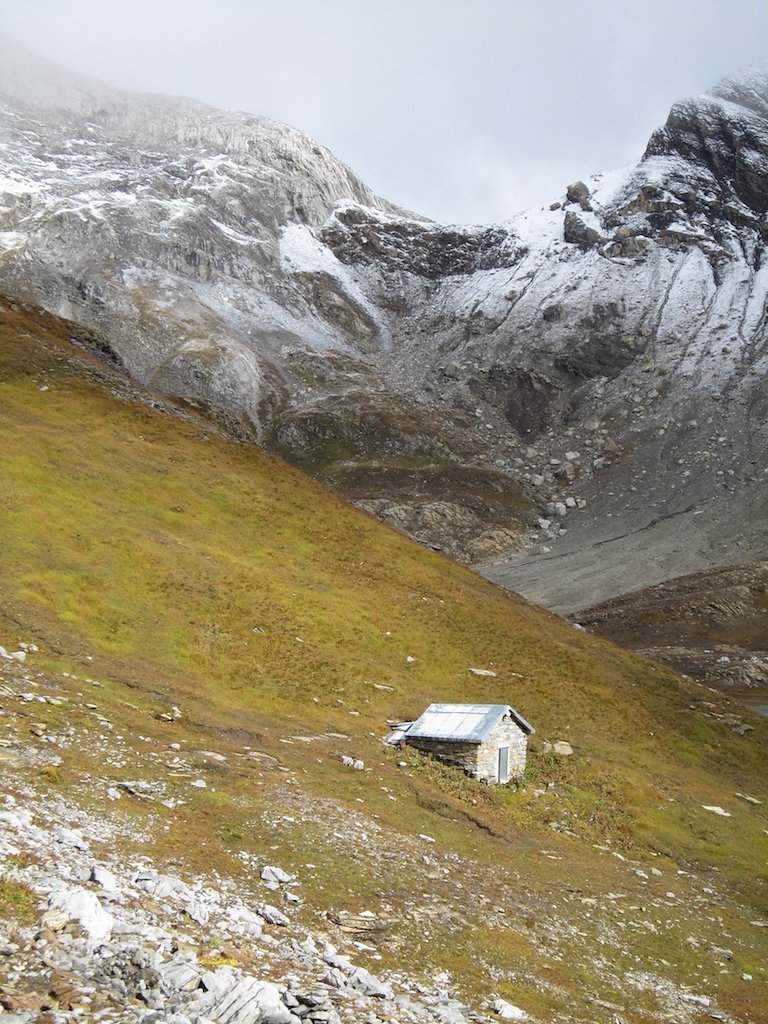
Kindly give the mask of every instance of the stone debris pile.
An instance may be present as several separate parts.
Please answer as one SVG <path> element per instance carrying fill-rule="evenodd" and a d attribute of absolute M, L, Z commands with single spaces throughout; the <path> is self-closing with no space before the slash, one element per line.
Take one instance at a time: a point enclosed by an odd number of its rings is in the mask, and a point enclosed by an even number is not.
<path fill-rule="evenodd" d="M 111 838 L 109 826 L 88 820 L 79 828 L 46 828 L 53 815 L 60 820 L 78 820 L 75 811 L 58 800 L 56 808 L 31 796 L 23 800 L 6 795 L 0 809 L 0 871 L 29 887 L 38 899 L 38 920 L 33 926 L 0 925 L 0 1014 L 1 1024 L 29 1024 L 41 1020 L 54 1024 L 86 1019 L 112 1024 L 212 1024 L 341 1024 L 345 1022 L 395 1020 L 410 1024 L 464 1024 L 478 1019 L 443 986 L 432 991 L 399 975 L 397 986 L 379 977 L 333 945 L 328 937 L 310 933 L 284 912 L 264 902 L 252 905 L 203 879 L 187 880 L 156 870 L 147 860 L 130 866 L 94 858 L 92 844 Z M 260 871 L 262 885 L 289 898 L 288 885 L 297 884 L 296 877 L 271 864 Z M 29 864 L 23 869 L 14 866 L 21 854 Z"/>

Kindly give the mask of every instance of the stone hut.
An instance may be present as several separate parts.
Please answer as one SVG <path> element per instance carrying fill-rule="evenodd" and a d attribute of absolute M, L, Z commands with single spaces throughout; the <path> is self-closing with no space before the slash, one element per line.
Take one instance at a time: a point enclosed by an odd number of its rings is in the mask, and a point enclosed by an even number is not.
<path fill-rule="evenodd" d="M 471 704 L 433 704 L 404 732 L 403 742 L 442 761 L 462 769 L 474 777 L 489 783 L 503 783 L 522 777 L 526 766 L 527 737 L 536 731 L 517 711 L 507 705 Z"/>

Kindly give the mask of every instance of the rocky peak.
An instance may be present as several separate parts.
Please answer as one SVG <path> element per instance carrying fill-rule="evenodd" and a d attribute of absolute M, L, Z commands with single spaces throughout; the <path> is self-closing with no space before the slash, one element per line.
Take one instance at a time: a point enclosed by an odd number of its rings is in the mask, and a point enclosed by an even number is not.
<path fill-rule="evenodd" d="M 723 78 L 718 84 L 709 91 L 712 96 L 719 97 L 753 112 L 764 119 L 768 120 L 768 64 L 763 64 L 736 75 Z"/>
<path fill-rule="evenodd" d="M 684 162 L 668 169 L 670 181 L 676 190 L 690 205 L 730 221 L 756 225 L 768 209 L 768 190 L 765 185 L 768 174 L 768 71 L 756 71 L 724 79 L 707 94 L 674 104 L 665 125 L 652 135 L 643 159 L 645 163 L 657 157 L 678 158 Z"/>
<path fill-rule="evenodd" d="M 326 148 L 289 125 L 261 116 L 219 110 L 189 98 L 137 93 L 111 88 L 97 81 L 68 71 L 5 39 L 0 39 L 0 98 L 8 107 L 11 118 L 33 119 L 31 130 L 42 130 L 50 143 L 51 135 L 89 146 L 91 159 L 105 146 L 125 161 L 143 163 L 142 149 L 177 158 L 186 151 L 196 157 L 229 157 L 262 180 L 262 191 L 284 193 L 279 222 L 291 219 L 320 225 L 326 219 L 337 202 L 350 199 L 376 209 L 401 212 L 380 198 Z M 131 152 L 120 152 L 119 146 L 131 146 Z"/>

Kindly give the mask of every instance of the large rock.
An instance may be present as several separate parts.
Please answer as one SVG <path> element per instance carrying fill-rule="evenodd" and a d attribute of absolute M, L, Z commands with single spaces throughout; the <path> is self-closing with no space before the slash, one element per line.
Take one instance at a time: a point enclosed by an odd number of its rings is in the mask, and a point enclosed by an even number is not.
<path fill-rule="evenodd" d="M 576 203 L 582 206 L 582 208 L 587 209 L 590 195 L 590 191 L 587 185 L 582 181 L 576 181 L 568 186 L 566 192 L 566 200 L 570 203 Z"/>
<path fill-rule="evenodd" d="M 494 1012 L 500 1017 L 505 1020 L 524 1021 L 529 1020 L 528 1015 L 525 1011 L 503 999 L 499 998 L 494 1001 L 493 1006 Z"/>
<path fill-rule="evenodd" d="M 113 917 L 103 909 L 95 893 L 79 888 L 61 890 L 53 894 L 49 899 L 49 905 L 51 909 L 60 911 L 72 920 L 77 921 L 88 939 L 90 947 L 96 947 L 108 941 L 111 935 L 114 922 Z"/>
<path fill-rule="evenodd" d="M 261 869 L 260 878 L 270 886 L 291 883 L 296 877 L 289 874 L 277 866 L 268 865 Z"/>
<path fill-rule="evenodd" d="M 605 241 L 598 230 L 585 224 L 582 218 L 569 209 L 565 214 L 564 221 L 564 235 L 565 241 L 587 249 Z"/>
<path fill-rule="evenodd" d="M 184 902 L 190 904 L 194 902 L 194 895 L 192 891 L 186 884 L 176 877 L 162 874 L 148 868 L 138 873 L 135 880 L 138 887 L 156 899 L 170 899 Z"/>
<path fill-rule="evenodd" d="M 290 924 L 290 919 L 278 909 L 268 904 L 262 904 L 257 908 L 257 912 L 267 923 L 280 926 L 286 926 Z"/>
<path fill-rule="evenodd" d="M 240 976 L 228 967 L 222 967 L 203 976 L 202 982 L 208 991 L 190 1003 L 188 1008 L 191 1013 L 201 1014 L 221 1024 L 295 1024 L 296 1019 L 282 1000 L 280 989 L 275 985 L 248 977 Z"/>
<path fill-rule="evenodd" d="M 365 995 L 382 999 L 394 999 L 394 992 L 391 986 L 387 983 L 383 982 L 364 968 L 358 967 L 349 975 L 349 985 Z"/>

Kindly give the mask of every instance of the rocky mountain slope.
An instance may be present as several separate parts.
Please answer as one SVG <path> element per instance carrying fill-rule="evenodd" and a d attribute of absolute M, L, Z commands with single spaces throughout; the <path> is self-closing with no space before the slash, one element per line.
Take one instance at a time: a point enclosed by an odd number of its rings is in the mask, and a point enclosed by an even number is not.
<path fill-rule="evenodd" d="M 739 692 L 763 704 L 760 691 L 768 687 L 768 563 L 763 562 L 711 571 L 677 579 L 617 598 L 579 613 L 577 621 L 602 637 L 666 663 L 708 685 L 732 693 Z"/>
<path fill-rule="evenodd" d="M 0 427 L 3 539 L 0 549 L 0 1003 L 8 1024 L 86 1020 L 182 1024 L 354 1024 L 481 1024 L 525 1017 L 540 1024 L 758 1023 L 766 1003 L 766 753 L 768 722 L 666 669 L 613 647 L 400 536 L 253 445 L 238 444 L 193 410 L 142 387 L 72 340 L 74 327 L 3 298 L 0 311 Z M 381 744 L 388 720 L 412 717 L 435 699 L 512 703 L 535 724 L 526 779 L 519 786 L 487 787 L 448 767 Z"/>
<path fill-rule="evenodd" d="M 291 128 L 258 117 L 224 113 L 187 100 L 129 95 L 89 83 L 6 46 L 0 68 L 3 123 L 0 287 L 81 324 L 133 378 L 206 409 L 240 436 L 251 436 L 335 485 L 375 514 L 460 558 L 478 561 L 490 577 L 564 612 L 687 571 L 766 555 L 766 320 L 767 74 L 758 72 L 722 82 L 710 94 L 676 104 L 637 165 L 570 186 L 551 206 L 484 228 L 442 227 L 408 215 L 377 198 L 326 150 Z"/>

